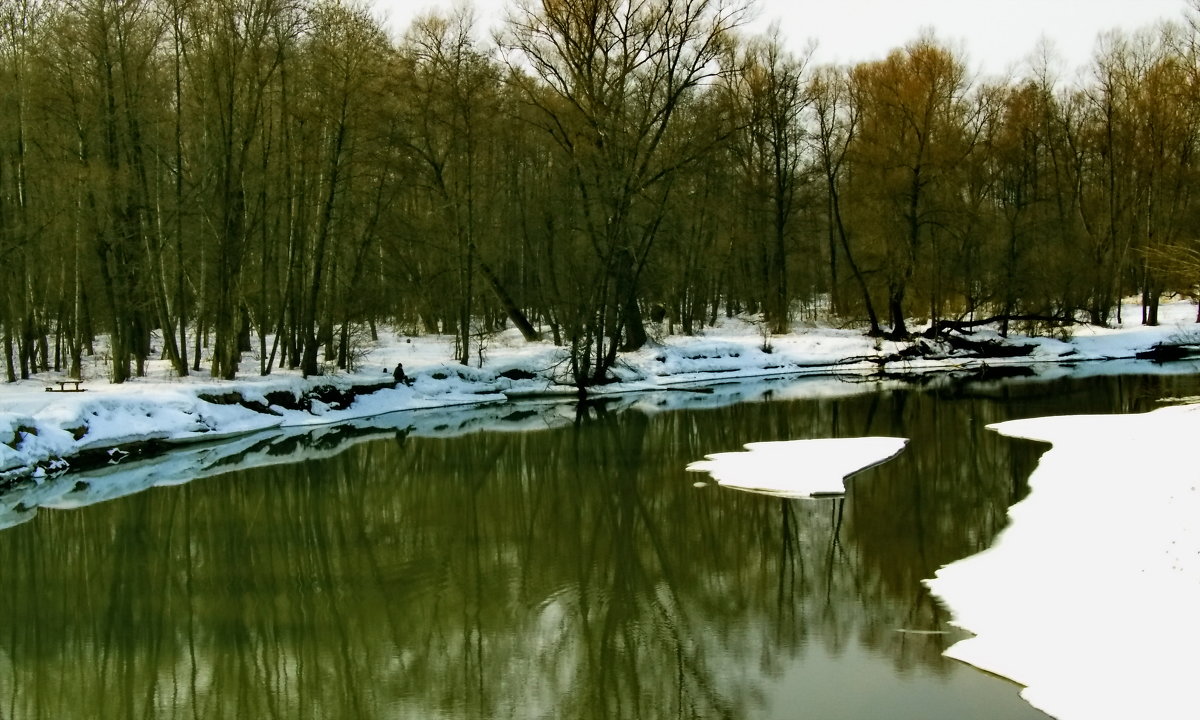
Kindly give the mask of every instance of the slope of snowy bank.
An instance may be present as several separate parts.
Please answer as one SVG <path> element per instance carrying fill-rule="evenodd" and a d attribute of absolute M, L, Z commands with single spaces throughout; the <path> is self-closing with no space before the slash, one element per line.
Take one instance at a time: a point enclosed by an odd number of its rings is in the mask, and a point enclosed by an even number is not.
<path fill-rule="evenodd" d="M 117 386 L 107 383 L 98 357 L 86 368 L 83 393 L 45 392 L 61 376 L 50 373 L 0 387 L 0 485 L 61 472 L 80 454 L 102 452 L 135 442 L 182 443 L 205 441 L 271 429 L 334 423 L 396 411 L 504 401 L 510 397 L 549 396 L 574 393 L 565 383 L 564 351 L 546 342 L 526 344 L 514 330 L 488 340 L 479 369 L 451 364 L 452 341 L 444 337 L 384 337 L 360 362 L 360 371 L 305 379 L 293 372 L 277 370 L 265 378 L 253 373 L 258 360 L 248 353 L 238 380 L 223 383 L 204 376 L 172 378 L 165 363 L 150 363 L 149 375 Z M 593 389 L 593 394 L 637 392 L 745 378 L 832 373 L 911 373 L 976 370 L 1003 365 L 1024 365 L 1043 369 L 1064 363 L 1130 357 L 1158 342 L 1194 332 L 1195 306 L 1180 301 L 1162 308 L 1163 325 L 1149 329 L 1131 321 L 1118 328 L 1079 327 L 1070 342 L 1045 338 L 1010 338 L 1008 343 L 1034 346 L 1026 357 L 980 359 L 950 347 L 924 341 L 926 356 L 898 358 L 909 345 L 868 338 L 861 331 L 803 325 L 787 336 L 765 337 L 756 324 L 735 319 L 691 337 L 668 337 L 623 357 L 614 372 L 617 382 Z M 382 388 L 397 363 L 403 363 L 414 384 Z M 320 400 L 322 389 L 354 396 L 344 402 Z M 994 331 L 983 329 L 970 336 L 977 341 L 998 341 Z M 1124 316 L 1137 318 L 1136 307 L 1129 307 Z M 279 402 L 280 396 L 304 402 Z"/>
<path fill-rule="evenodd" d="M 357 443 L 390 439 L 401 442 L 414 437 L 453 437 L 480 432 L 525 432 L 563 427 L 578 421 L 577 413 L 594 411 L 571 399 L 523 400 L 519 405 L 496 403 L 395 412 L 330 423 L 270 428 L 215 442 L 191 443 L 148 458 L 130 457 L 117 453 L 97 466 L 67 474 L 50 471 L 32 482 L 18 483 L 0 491 L 0 530 L 31 520 L 40 509 L 72 509 L 130 495 L 155 486 L 176 485 L 218 474 L 337 455 Z M 841 397 L 901 387 L 902 382 L 885 380 L 867 382 L 828 376 L 798 379 L 784 378 L 753 380 L 723 384 L 702 392 L 662 391 L 616 395 L 605 398 L 605 412 L 616 413 L 628 410 L 651 413 L 723 407 L 741 403 L 778 400 L 793 397 Z"/>
<path fill-rule="evenodd" d="M 1010 510 L 1011 523 L 989 550 L 943 568 L 928 585 L 951 609 L 955 623 L 976 635 L 951 647 L 946 654 L 1025 685 L 1023 696 L 1036 707 L 1061 720 L 1093 720 L 1133 718 L 1194 718 L 1200 705 L 1200 689 L 1195 680 L 1200 658 L 1200 476 L 1194 444 L 1200 435 L 1200 405 L 1163 408 L 1143 415 L 1055 417 L 1005 422 L 991 427 L 1002 434 L 1053 443 L 1030 478 L 1030 494 Z"/>

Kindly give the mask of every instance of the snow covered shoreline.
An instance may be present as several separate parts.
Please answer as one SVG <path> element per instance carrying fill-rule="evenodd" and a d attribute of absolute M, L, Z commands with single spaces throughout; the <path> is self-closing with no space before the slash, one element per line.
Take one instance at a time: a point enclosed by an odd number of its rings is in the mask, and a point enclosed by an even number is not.
<path fill-rule="evenodd" d="M 147 377 L 114 386 L 97 377 L 104 372 L 98 362 L 85 370 L 84 392 L 45 392 L 60 376 L 46 373 L 25 381 L 0 386 L 0 487 L 68 471 L 73 460 L 105 453 L 128 452 L 130 445 L 157 448 L 240 436 L 258 432 L 339 423 L 399 411 L 506 402 L 514 398 L 574 396 L 576 389 L 562 382 L 563 352 L 549 343 L 524 343 L 513 330 L 490 340 L 478 368 L 451 364 L 449 342 L 446 337 L 386 338 L 361 361 L 359 371 L 304 379 L 292 372 L 278 371 L 267 377 L 245 374 L 227 383 L 205 377 L 171 378 L 164 363 L 151 367 Z M 615 370 L 616 382 L 588 391 L 594 395 L 610 395 L 762 377 L 849 374 L 884 377 L 943 372 L 982 373 L 1005 367 L 1039 368 L 1042 373 L 1067 363 L 1131 358 L 1156 344 L 1194 333 L 1195 306 L 1181 301 L 1163 307 L 1163 325 L 1150 328 L 1131 322 L 1117 328 L 1078 327 L 1070 341 L 1012 336 L 1005 343 L 1031 348 L 1024 357 L 980 358 L 967 351 L 923 340 L 901 344 L 867 337 L 859 330 L 800 326 L 790 335 L 765 338 L 755 324 L 732 319 L 697 336 L 665 338 L 623 358 Z M 391 387 L 391 369 L 402 361 L 413 384 Z M 1001 342 L 994 332 L 984 329 L 969 336 L 974 342 Z M 244 367 L 254 368 L 253 358 L 247 357 Z M 910 352 L 919 345 L 923 356 Z M 1125 317 L 1137 316 L 1132 306 Z"/>
<path fill-rule="evenodd" d="M 1026 686 L 1021 695 L 1033 706 L 1061 720 L 1097 720 L 1137 717 L 1192 718 L 1200 701 L 1194 675 L 1200 661 L 1200 531 L 1200 489 L 1193 446 L 1200 423 L 1200 405 L 1171 406 L 1140 415 L 1066 416 L 1009 421 L 988 427 L 1005 435 L 1051 443 L 1029 480 L 1030 494 L 1009 510 L 1010 523 L 988 550 L 943 567 L 927 585 L 951 609 L 954 624 L 976 635 L 951 647 L 945 654 Z"/>

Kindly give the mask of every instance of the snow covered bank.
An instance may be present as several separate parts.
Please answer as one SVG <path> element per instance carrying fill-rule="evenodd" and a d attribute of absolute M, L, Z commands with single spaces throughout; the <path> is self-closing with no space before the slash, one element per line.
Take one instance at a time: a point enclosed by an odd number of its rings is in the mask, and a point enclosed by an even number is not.
<path fill-rule="evenodd" d="M 573 406 L 562 403 L 527 403 L 522 413 L 514 413 L 511 407 L 495 403 L 466 410 L 460 407 L 434 408 L 421 413 L 397 412 L 333 424 L 275 427 L 220 441 L 185 445 L 169 452 L 146 458 L 114 456 L 112 462 L 69 474 L 49 473 L 34 484 L 26 483 L 0 492 L 0 530 L 32 519 L 40 509 L 72 509 L 131 495 L 155 486 L 176 485 L 215 475 L 336 455 L 361 442 L 391 438 L 402 441 L 409 437 L 446 437 L 481 431 L 531 430 L 564 425 L 573 420 Z"/>
<path fill-rule="evenodd" d="M 581 408 L 575 401 L 560 400 L 524 401 L 519 404 L 492 403 L 395 412 L 329 423 L 274 427 L 215 442 L 191 443 L 151 457 L 127 456 L 120 452 L 101 457 L 102 464 L 66 474 L 51 469 L 39 478 L 0 489 L 0 530 L 32 519 L 40 509 L 71 509 L 130 495 L 155 486 L 176 485 L 219 474 L 336 455 L 359 443 L 390 439 L 400 442 L 416 437 L 453 437 L 480 432 L 524 432 L 563 427 L 576 422 Z M 729 383 L 699 392 L 662 391 L 616 395 L 604 398 L 606 412 L 638 411 L 646 414 L 723 407 L 746 402 L 771 401 L 793 397 L 843 397 L 901 386 L 895 381 L 864 382 L 828 377 L 815 377 L 798 380 L 780 378 Z"/>
<path fill-rule="evenodd" d="M 880 437 L 862 437 L 749 443 L 745 445 L 747 451 L 710 454 L 703 460 L 690 463 L 686 470 L 708 473 L 722 486 L 780 496 L 798 498 L 844 494 L 845 479 L 854 473 L 886 461 L 899 453 L 907 443 L 907 439 Z"/>
<path fill-rule="evenodd" d="M 25 476 L 39 478 L 70 469 L 71 459 L 103 452 L 127 453 L 129 446 L 170 445 L 210 441 L 275 428 L 312 426 L 394 411 L 504 401 L 497 385 L 468 368 L 456 368 L 419 378 L 412 387 L 360 376 L 323 377 L 306 380 L 285 375 L 272 382 L 204 383 L 133 382 L 122 385 L 97 385 L 84 392 L 5 393 L 0 419 L 0 485 Z"/>
<path fill-rule="evenodd" d="M 341 422 L 395 411 L 504 401 L 509 398 L 572 394 L 574 389 L 564 384 L 564 351 L 548 343 L 525 343 L 514 330 L 486 340 L 480 369 L 451 364 L 452 341 L 443 336 L 406 337 L 388 334 L 361 360 L 359 372 L 304 379 L 293 372 L 279 370 L 264 378 L 250 372 L 258 365 L 251 353 L 244 360 L 248 372 L 227 383 L 200 376 L 173 379 L 165 362 L 150 363 L 148 377 L 117 385 L 107 384 L 99 357 L 85 368 L 84 393 L 45 392 L 61 375 L 46 373 L 22 382 L 0 385 L 0 486 L 64 471 L 82 454 L 107 452 L 134 443 L 180 444 L 240 435 L 264 430 Z M 997 367 L 1036 367 L 1041 372 L 1065 363 L 1132 357 L 1157 343 L 1194 333 L 1195 306 L 1181 301 L 1162 307 L 1162 326 L 1148 329 L 1130 321 L 1118 328 L 1077 327 L 1072 340 L 1012 337 L 1006 342 L 1030 347 L 1028 354 L 1018 357 L 981 359 L 960 348 L 921 339 L 923 355 L 909 352 L 915 346 L 866 337 L 860 330 L 798 325 L 790 335 L 765 337 L 757 324 L 733 318 L 694 337 L 666 337 L 622 358 L 613 372 L 616 382 L 589 391 L 600 396 L 701 384 L 708 386 L 735 379 L 841 373 L 873 377 L 939 372 L 994 373 Z M 401 362 L 414 382 L 411 386 L 377 389 Z M 983 329 L 969 336 L 974 343 L 999 341 L 993 330 Z M 1136 308 L 1129 307 L 1125 317 L 1136 318 Z"/>
<path fill-rule="evenodd" d="M 1030 495 L 1010 509 L 1011 523 L 989 550 L 945 567 L 927 584 L 951 609 L 955 623 L 977 636 L 954 645 L 946 654 L 1027 686 L 1022 695 L 1034 706 L 1059 719 L 1194 718 L 1200 705 L 1200 687 L 1195 682 L 1200 659 L 1200 474 L 1196 461 L 1196 438 L 1200 436 L 1200 405 L 1163 408 L 1143 415 L 1054 417 L 1006 422 L 991 427 L 1006 435 L 1052 443 L 1030 479 Z"/>

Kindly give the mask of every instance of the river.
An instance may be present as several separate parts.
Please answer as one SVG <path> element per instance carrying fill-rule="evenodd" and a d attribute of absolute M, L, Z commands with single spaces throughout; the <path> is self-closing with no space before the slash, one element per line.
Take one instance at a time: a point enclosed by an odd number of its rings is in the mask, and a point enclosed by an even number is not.
<path fill-rule="evenodd" d="M 449 437 L 422 437 L 400 430 L 331 449 L 315 438 L 299 438 L 288 463 L 249 467 L 70 510 L 42 509 L 30 520 L 0 532 L 0 719 L 205 718 L 597 718 L 1045 718 L 1018 698 L 1019 687 L 940 655 L 961 635 L 921 583 L 940 566 L 989 547 L 1045 446 L 1000 437 L 983 426 L 1019 416 L 1146 411 L 1160 399 L 1200 392 L 1197 377 L 1119 376 L 1088 379 L 897 389 L 806 398 L 803 385 L 770 382 L 746 386 L 745 401 L 716 407 L 673 400 L 666 409 L 596 405 L 581 411 L 576 422 L 538 431 L 468 432 Z M 683 468 L 692 461 L 755 441 L 869 435 L 910 438 L 899 457 L 853 476 L 844 499 L 790 500 L 722 488 Z"/>

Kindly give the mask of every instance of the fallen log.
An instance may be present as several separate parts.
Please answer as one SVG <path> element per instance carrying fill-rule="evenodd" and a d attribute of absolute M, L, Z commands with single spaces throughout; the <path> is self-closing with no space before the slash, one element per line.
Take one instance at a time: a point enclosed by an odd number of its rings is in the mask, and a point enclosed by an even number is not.
<path fill-rule="evenodd" d="M 1011 344 L 994 341 L 978 341 L 955 335 L 947 335 L 945 339 L 954 349 L 970 352 L 975 356 L 997 358 L 1024 357 L 1030 355 L 1036 347 L 1035 345 L 1023 345 Z"/>
<path fill-rule="evenodd" d="M 1072 317 L 1022 314 L 1024 315 L 999 315 L 977 320 L 955 320 L 943 319 L 935 321 L 929 328 L 922 332 L 923 337 L 931 338 L 945 334 L 952 330 L 960 332 L 975 328 L 999 323 L 1032 322 L 1058 326 L 1074 325 L 1079 323 Z"/>
<path fill-rule="evenodd" d="M 1135 357 L 1139 359 L 1150 360 L 1157 363 L 1162 363 L 1186 359 L 1200 354 L 1200 346 L 1189 344 L 1177 344 L 1157 343 L 1148 350 L 1136 353 Z"/>

